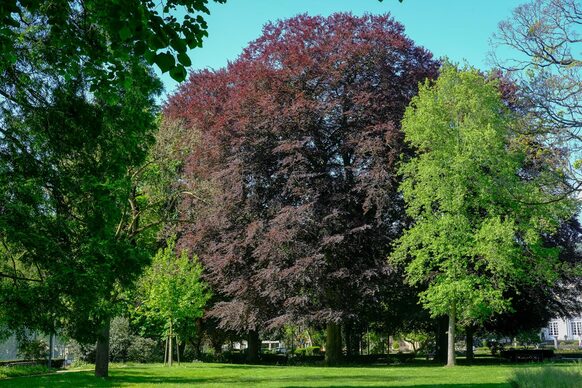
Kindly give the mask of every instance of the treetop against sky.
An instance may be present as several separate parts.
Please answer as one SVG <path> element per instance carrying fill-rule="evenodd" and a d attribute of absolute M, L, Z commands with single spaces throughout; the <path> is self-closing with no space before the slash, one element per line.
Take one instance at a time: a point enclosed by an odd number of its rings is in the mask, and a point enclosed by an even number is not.
<path fill-rule="evenodd" d="M 499 22 L 508 18 L 512 9 L 525 1 L 518 0 L 500 0 L 478 1 L 456 0 L 437 1 L 431 0 L 406 0 L 401 3 L 396 0 L 328 0 L 315 2 L 308 0 L 255 0 L 251 2 L 244 0 L 230 0 L 225 4 L 209 3 L 210 16 L 204 17 L 208 23 L 209 37 L 205 39 L 203 48 L 188 51 L 193 61 L 191 70 L 210 68 L 217 69 L 236 59 L 249 42 L 260 36 L 262 27 L 268 22 L 288 18 L 301 13 L 327 16 L 335 12 L 351 12 L 356 15 L 390 13 L 396 20 L 405 26 L 405 33 L 417 44 L 425 47 L 434 53 L 435 57 L 446 56 L 454 61 L 466 61 L 470 64 L 482 69 L 490 67 L 487 58 L 490 37 L 496 30 Z M 178 85 L 167 73 L 162 76 L 167 93 L 171 93 Z"/>

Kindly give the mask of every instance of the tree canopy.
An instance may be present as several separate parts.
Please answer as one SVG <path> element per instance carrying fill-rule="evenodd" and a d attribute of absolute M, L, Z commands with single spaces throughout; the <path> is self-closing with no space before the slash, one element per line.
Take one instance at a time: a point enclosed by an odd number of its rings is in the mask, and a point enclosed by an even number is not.
<path fill-rule="evenodd" d="M 404 179 L 401 187 L 407 207 L 406 211 L 414 223 L 399 240 L 392 259 L 405 264 L 408 281 L 413 284 L 428 283 L 428 289 L 421 293 L 421 301 L 435 316 L 449 315 L 449 340 L 454 340 L 455 318 L 464 321 L 479 321 L 510 308 L 510 303 L 503 292 L 521 282 L 551 283 L 555 277 L 555 266 L 559 250 L 545 246 L 542 234 L 553 232 L 563 219 L 570 217 L 574 210 L 571 202 L 550 202 L 551 188 L 540 187 L 536 179 L 526 172 L 526 154 L 518 136 L 519 123 L 505 106 L 494 81 L 488 81 L 474 69 L 460 70 L 446 63 L 434 85 L 426 81 L 404 115 L 403 125 L 406 141 L 418 152 L 400 168 Z M 449 348 L 449 364 L 454 364 L 453 350 Z M 547 201 L 547 205 L 533 205 Z"/>
<path fill-rule="evenodd" d="M 218 189 L 214 204 L 192 229 L 186 229 L 180 243 L 199 253 L 212 285 L 225 299 L 211 310 L 226 327 L 239 330 L 255 330 L 261 326 L 278 327 L 291 321 L 333 325 L 356 320 L 366 306 L 377 301 L 391 274 L 385 260 L 387 247 L 402 227 L 402 203 L 397 192 L 395 165 L 403 148 L 399 121 L 411 97 L 416 94 L 418 82 L 435 75 L 437 64 L 426 50 L 416 46 L 403 34 L 403 27 L 387 15 L 356 17 L 349 14 L 335 14 L 326 18 L 303 15 L 266 26 L 261 37 L 247 47 L 239 59 L 223 70 L 196 72 L 170 100 L 165 109 L 166 117 L 179 119 L 201 132 L 201 145 L 191 156 L 186 168 L 210 178 Z"/>
<path fill-rule="evenodd" d="M 66 77 L 75 73 L 82 62 L 84 67 L 84 77 L 92 83 L 109 84 L 116 81 L 130 87 L 131 77 L 126 77 L 128 67 L 144 59 L 151 65 L 155 64 L 162 72 L 168 72 L 177 82 L 186 79 L 186 68 L 192 64 L 186 50 L 202 46 L 202 39 L 207 36 L 207 24 L 202 14 L 210 14 L 207 0 L 169 0 L 160 5 L 154 1 L 74 0 L 53 1 L 33 0 L 5 0 L 0 7 L 0 50 L 0 69 L 10 69 L 19 63 L 23 48 L 22 37 L 42 25 L 44 44 L 52 49 L 47 64 Z M 175 15 L 184 10 L 185 14 L 181 20 Z M 227 0 L 213 0 L 219 4 Z"/>

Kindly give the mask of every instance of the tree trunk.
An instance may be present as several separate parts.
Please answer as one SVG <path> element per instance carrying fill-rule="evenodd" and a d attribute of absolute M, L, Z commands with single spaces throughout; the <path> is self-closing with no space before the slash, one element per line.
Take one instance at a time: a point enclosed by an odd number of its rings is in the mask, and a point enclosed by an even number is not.
<path fill-rule="evenodd" d="M 341 361 L 342 355 L 342 347 L 341 330 L 339 325 L 335 323 L 328 323 L 326 329 L 326 343 L 325 358 L 325 362 L 328 366 L 337 364 Z"/>
<path fill-rule="evenodd" d="M 96 350 L 95 367 L 95 377 L 108 377 L 109 355 L 110 324 L 110 320 L 107 318 L 102 327 L 98 333 Z"/>
<path fill-rule="evenodd" d="M 168 359 L 168 363 L 169 367 L 172 367 L 173 361 L 173 341 L 172 322 L 170 319 L 169 336 L 169 342 Z"/>
<path fill-rule="evenodd" d="M 54 337 L 52 333 L 52 331 L 49 335 L 49 345 L 48 364 L 48 368 L 51 368 L 52 366 L 52 362 L 54 347 Z"/>
<path fill-rule="evenodd" d="M 167 336 L 165 342 L 164 357 L 164 361 L 163 359 L 164 366 L 165 366 L 168 360 L 168 337 Z"/>
<path fill-rule="evenodd" d="M 447 357 L 447 367 L 451 367 L 456 365 L 455 346 L 454 348 L 455 342 L 456 308 L 455 304 L 452 304 L 451 309 L 449 315 L 448 336 Z"/>
<path fill-rule="evenodd" d="M 466 359 L 470 362 L 472 362 L 474 358 L 473 346 L 474 338 L 475 327 L 474 325 L 470 325 L 466 327 Z"/>
<path fill-rule="evenodd" d="M 446 315 L 441 317 L 437 318 L 436 334 L 436 343 L 435 360 L 440 363 L 445 364 L 447 360 L 447 319 Z"/>
<path fill-rule="evenodd" d="M 247 362 L 252 363 L 257 363 L 259 359 L 259 347 L 260 345 L 258 333 L 255 329 L 248 332 L 248 347 Z"/>

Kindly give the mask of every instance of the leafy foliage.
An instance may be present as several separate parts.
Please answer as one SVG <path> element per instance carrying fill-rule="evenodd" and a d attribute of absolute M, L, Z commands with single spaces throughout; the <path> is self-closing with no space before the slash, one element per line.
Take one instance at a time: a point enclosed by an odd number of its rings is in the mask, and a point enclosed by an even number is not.
<path fill-rule="evenodd" d="M 399 122 L 409 100 L 416 92 L 418 82 L 435 75 L 437 65 L 428 52 L 417 46 L 403 34 L 403 27 L 387 15 L 357 17 L 347 14 L 336 14 L 326 18 L 303 15 L 266 26 L 261 37 L 249 45 L 238 60 L 223 70 L 196 72 L 170 100 L 165 111 L 167 119 L 181 118 L 186 126 L 201 131 L 200 144 L 187 159 L 185 171 L 192 176 L 207 177 L 216 189 L 212 201 L 193 228 L 186 228 L 179 243 L 198 252 L 208 272 L 208 280 L 223 299 L 211 311 L 225 327 L 241 331 L 265 327 L 280 327 L 289 322 L 324 323 L 358 319 L 358 314 L 378 300 L 391 274 L 385 260 L 388 245 L 401 229 L 402 204 L 396 191 L 395 163 L 403 150 Z"/>
<path fill-rule="evenodd" d="M 202 267 L 195 256 L 191 258 L 184 249 L 179 255 L 175 255 L 175 239 L 169 239 L 167 247 L 159 250 L 152 260 L 151 266 L 147 268 L 145 272 L 139 281 L 138 290 L 138 298 L 141 298 L 138 312 L 155 323 L 160 321 L 164 323 L 163 331 L 157 335 L 167 335 L 171 325 L 175 326 L 173 330 L 179 334 L 183 334 L 183 338 L 187 338 L 192 333 L 188 333 L 192 328 L 188 323 L 193 322 L 198 318 L 202 317 L 206 303 L 212 295 L 207 286 L 202 280 Z M 180 333 L 180 326 L 186 326 L 188 330 Z"/>
<path fill-rule="evenodd" d="M 80 1 L 4 0 L 0 9 L 0 52 L 0 68 L 8 69 L 20 61 L 22 36 L 41 24 L 46 32 L 42 37 L 44 45 L 51 48 L 52 53 L 47 64 L 57 70 L 65 77 L 73 75 L 82 62 L 85 69 L 85 77 L 91 82 L 106 84 L 113 82 L 131 86 L 131 78 L 127 76 L 127 68 L 144 59 L 150 64 L 156 64 L 162 72 L 169 72 L 176 81 L 183 81 L 186 76 L 186 68 L 192 64 L 186 50 L 202 46 L 202 39 L 207 36 L 207 24 L 202 14 L 209 14 L 208 0 L 168 0 L 162 6 L 151 0 L 134 0 L 126 1 L 100 0 Z M 186 13 L 180 21 L 175 15 L 181 10 Z M 227 0 L 213 0 L 219 4 Z"/>
<path fill-rule="evenodd" d="M 80 61 L 63 75 L 55 61 L 50 28 L 35 18 L 28 28 L 21 28 L 15 42 L 19 60 L 0 71 L 0 236 L 2 244 L 0 260 L 1 317 L 11 330 L 22 326 L 49 333 L 60 327 L 77 340 L 94 342 L 97 328 L 115 314 L 115 305 L 121 289 L 131 284 L 149 259 L 148 249 L 136 243 L 137 218 L 143 213 L 130 208 L 130 203 L 140 191 L 135 188 L 134 172 L 144 161 L 156 127 L 155 118 L 157 112 L 153 99 L 160 89 L 159 82 L 139 60 L 124 69 L 125 78 L 134 86 L 129 89 L 119 82 L 90 91 L 89 81 L 94 63 Z M 54 2 L 47 2 L 47 7 L 59 5 Z M 13 17 L 29 17 L 24 13 Z"/>
<path fill-rule="evenodd" d="M 418 156 L 410 159 L 401 169 L 404 179 L 401 187 L 407 206 L 407 212 L 416 222 L 400 239 L 392 260 L 406 265 L 407 280 L 414 284 L 428 282 L 428 289 L 421 294 L 421 300 L 433 315 L 447 315 L 455 305 L 460 319 L 468 323 L 474 320 L 481 321 L 494 313 L 509 310 L 510 302 L 504 295 L 504 291 L 522 282 L 550 284 L 556 277 L 555 266 L 559 250 L 545 245 L 541 233 L 552 233 L 562 220 L 574 212 L 571 202 L 548 202 L 553 194 L 539 187 L 535 179 L 525 173 L 525 150 L 516 139 L 515 132 L 517 123 L 505 107 L 494 82 L 485 80 L 476 70 L 460 70 L 447 63 L 435 85 L 424 84 L 407 110 L 402 124 L 407 141 L 418 150 Z"/>

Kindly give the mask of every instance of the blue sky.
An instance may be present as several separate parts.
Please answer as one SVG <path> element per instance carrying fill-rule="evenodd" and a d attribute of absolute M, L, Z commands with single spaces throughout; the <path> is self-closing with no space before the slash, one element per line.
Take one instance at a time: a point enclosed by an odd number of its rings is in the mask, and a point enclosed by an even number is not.
<path fill-rule="evenodd" d="M 246 45 L 261 34 L 262 26 L 267 22 L 291 17 L 300 13 L 327 15 L 336 12 L 351 12 L 357 15 L 368 13 L 376 14 L 391 13 L 394 18 L 405 26 L 406 34 L 418 44 L 427 48 L 437 57 L 446 56 L 455 61 L 466 61 L 470 64 L 482 69 L 489 68 L 486 58 L 490 48 L 489 40 L 500 21 L 509 17 L 512 9 L 527 0 L 404 0 L 403 4 L 395 0 L 385 0 L 381 2 L 374 0 L 227 0 L 226 4 L 210 3 L 209 8 L 212 14 L 207 17 L 209 37 L 205 40 L 203 48 L 189 51 L 193 64 L 192 69 L 217 68 L 224 67 L 228 61 L 236 59 Z M 178 85 L 165 73 L 162 77 L 167 93 L 171 93 Z"/>

